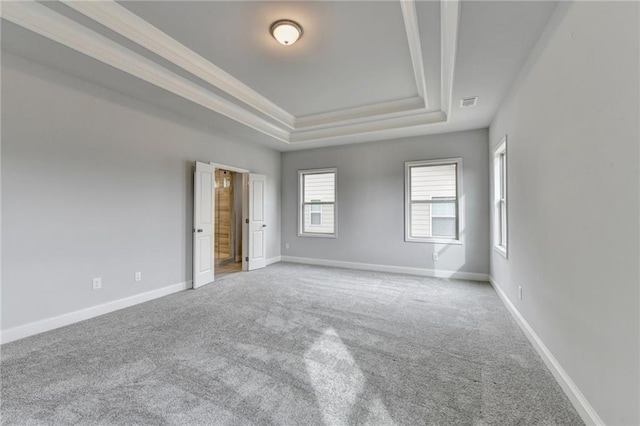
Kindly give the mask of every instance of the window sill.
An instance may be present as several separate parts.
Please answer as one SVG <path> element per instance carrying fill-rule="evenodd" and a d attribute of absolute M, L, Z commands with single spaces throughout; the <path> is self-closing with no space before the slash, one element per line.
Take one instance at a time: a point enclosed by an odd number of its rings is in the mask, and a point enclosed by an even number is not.
<path fill-rule="evenodd" d="M 496 245 L 495 247 L 494 245 L 494 251 L 498 253 L 504 257 L 506 259 L 508 258 L 507 253 L 506 247 Z"/>
<path fill-rule="evenodd" d="M 463 245 L 463 242 L 459 240 L 441 239 L 437 239 L 429 238 L 431 239 L 409 238 L 405 238 L 405 242 L 416 243 L 429 243 L 433 244 L 452 245 Z"/>
<path fill-rule="evenodd" d="M 317 233 L 319 234 L 311 233 L 298 233 L 298 237 L 302 237 L 321 238 L 326 238 L 337 239 L 337 234 L 323 234 Z"/>

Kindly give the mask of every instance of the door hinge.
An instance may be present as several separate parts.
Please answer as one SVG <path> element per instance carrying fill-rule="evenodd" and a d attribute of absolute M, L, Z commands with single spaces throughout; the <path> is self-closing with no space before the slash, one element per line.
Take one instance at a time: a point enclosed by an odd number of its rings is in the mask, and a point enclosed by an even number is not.
<path fill-rule="evenodd" d="M 249 261 L 249 257 L 245 257 L 245 261 L 249 262 L 247 261 Z"/>
<path fill-rule="evenodd" d="M 245 219 L 245 223 L 248 224 L 249 224 L 249 219 L 247 219 L 249 218 Z"/>

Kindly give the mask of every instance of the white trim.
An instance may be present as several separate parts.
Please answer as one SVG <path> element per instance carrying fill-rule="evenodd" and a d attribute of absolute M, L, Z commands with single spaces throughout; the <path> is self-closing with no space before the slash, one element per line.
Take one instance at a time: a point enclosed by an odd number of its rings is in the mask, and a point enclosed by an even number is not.
<path fill-rule="evenodd" d="M 412 97 L 410 98 L 362 106 L 303 116 L 296 118 L 296 124 L 295 129 L 300 131 L 305 130 L 309 130 L 323 126 L 328 127 L 337 125 L 356 124 L 367 121 L 377 120 L 409 115 L 421 112 L 424 112 L 424 100 L 419 97 Z"/>
<path fill-rule="evenodd" d="M 464 227 L 464 211 L 462 181 L 462 169 L 463 167 L 462 158 L 452 158 L 429 160 L 407 161 L 405 164 L 405 242 L 431 243 L 448 244 L 464 244 L 464 237 L 462 231 Z M 456 164 L 456 213 L 457 217 L 456 226 L 456 238 L 429 237 L 411 237 L 411 179 L 410 173 L 412 167 L 447 165 Z"/>
<path fill-rule="evenodd" d="M 333 234 L 325 233 L 312 233 L 306 232 L 308 233 L 303 233 L 299 232 L 296 236 L 307 238 L 322 238 L 337 239 L 337 234 L 331 233 Z"/>
<path fill-rule="evenodd" d="M 504 246 L 500 245 L 494 245 L 493 250 L 494 248 L 494 251 L 501 255 L 505 258 L 508 258 L 506 249 Z"/>
<path fill-rule="evenodd" d="M 238 104 L 164 67 L 144 56 L 37 2 L 3 2 L 2 17 L 16 24 L 104 63 L 240 123 L 285 144 L 306 143 L 315 147 L 328 144 L 364 142 L 425 134 L 430 125 L 448 121 L 450 116 L 458 26 L 459 8 L 458 0 L 441 0 L 441 71 L 442 103 L 441 110 L 427 111 L 426 88 L 419 44 L 419 32 L 414 0 L 403 0 L 402 5 L 411 57 L 419 93 L 425 84 L 424 98 L 416 97 L 296 118 L 237 79 L 112 0 L 101 2 L 79 2 L 63 0 L 66 5 L 169 61 L 182 69 L 222 90 L 244 104 Z"/>
<path fill-rule="evenodd" d="M 422 268 L 388 265 L 340 261 L 325 259 L 309 258 L 290 256 L 281 256 L 282 262 L 287 262 L 304 264 L 325 266 L 361 270 L 406 274 L 410 275 L 434 277 L 452 279 L 460 279 L 487 282 L 489 277 L 488 274 L 456 271 L 440 270 Z"/>
<path fill-rule="evenodd" d="M 441 106 L 441 110 L 445 113 L 448 118 L 451 117 L 454 78 L 458 31 L 460 11 L 459 0 L 441 0 L 440 4 L 441 8 Z"/>
<path fill-rule="evenodd" d="M 508 172 L 507 141 L 508 137 L 506 134 L 497 146 L 492 152 L 491 162 L 492 170 L 492 202 L 493 206 L 492 219 L 492 241 L 494 250 L 506 258 L 508 258 L 508 240 L 509 236 L 508 225 Z M 502 184 L 504 184 L 505 194 L 504 193 L 505 216 L 502 219 L 501 213 L 502 208 L 500 195 Z M 497 160 L 502 154 L 504 152 L 504 177 L 502 174 L 502 170 Z M 504 222 L 504 227 L 506 236 L 504 245 L 500 244 L 500 236 L 502 232 L 503 224 L 501 218 Z"/>
<path fill-rule="evenodd" d="M 389 118 L 371 121 L 361 122 L 339 126 L 313 130 L 297 129 L 292 132 L 289 139 L 290 143 L 297 143 L 314 141 L 339 137 L 349 136 L 358 134 L 375 132 L 376 136 L 383 131 L 395 130 L 400 129 L 404 130 L 411 127 L 437 123 L 446 121 L 447 117 L 442 111 L 434 111 L 428 112 L 424 110 L 418 110 L 421 112 L 395 116 L 392 114 Z"/>
<path fill-rule="evenodd" d="M 210 165 L 214 167 L 214 170 L 219 169 L 240 173 L 242 177 L 242 199 L 241 206 L 242 204 L 241 221 L 241 254 L 235 256 L 235 262 L 242 262 L 242 271 L 244 272 L 248 271 L 248 262 L 246 259 L 249 239 L 248 238 L 248 226 L 245 222 L 248 216 L 248 183 L 250 170 L 237 167 L 221 163 L 209 162 Z M 214 232 L 215 230 L 215 216 L 214 218 Z"/>
<path fill-rule="evenodd" d="M 227 117 L 283 142 L 289 142 L 289 132 L 233 103 L 209 91 L 189 80 L 160 66 L 154 62 L 71 20 L 36 2 L 3 2 L 2 18 L 21 26 L 129 74 Z"/>
<path fill-rule="evenodd" d="M 218 163 L 210 162 L 208 163 L 216 169 L 221 169 L 234 172 L 241 173 L 251 173 L 250 170 L 245 169 Z"/>
<path fill-rule="evenodd" d="M 413 237 L 410 239 L 405 239 L 405 242 L 410 243 L 432 244 L 447 245 L 464 245 L 463 241 L 458 240 L 448 239 L 436 237 L 420 238 Z"/>
<path fill-rule="evenodd" d="M 300 237 L 327 238 L 337 238 L 338 234 L 338 198 L 337 167 L 332 168 L 308 169 L 298 170 L 298 231 L 297 235 Z M 325 174 L 328 173 L 334 173 L 334 199 L 333 203 L 327 202 L 324 204 L 333 204 L 334 208 L 334 226 L 333 233 L 318 233 L 304 232 L 304 191 L 303 178 L 305 175 L 320 174 Z"/>
<path fill-rule="evenodd" d="M 441 125 L 433 125 L 433 124 L 446 122 L 446 115 L 441 111 L 434 111 L 434 121 L 423 124 L 403 127 L 372 129 L 365 131 L 340 133 L 319 135 L 320 137 L 309 139 L 302 138 L 298 140 L 291 140 L 294 149 L 309 149 L 346 144 L 366 143 L 370 142 L 405 138 L 437 133 L 446 129 Z M 487 127 L 480 127 L 477 129 L 482 129 Z M 470 130 L 475 130 L 475 128 L 471 128 Z"/>
<path fill-rule="evenodd" d="M 187 281 L 138 294 L 80 310 L 45 319 L 8 329 L 1 332 L 0 337 L 0 342 L 3 344 L 72 324 L 142 303 L 188 289 L 192 287 L 192 281 Z"/>
<path fill-rule="evenodd" d="M 292 129 L 295 122 L 295 117 L 231 75 L 199 55 L 154 26 L 119 4 L 112 0 L 90 1 L 77 1 L 61 0 L 63 3 L 135 43 L 143 47 L 234 97 L 239 100 Z"/>
<path fill-rule="evenodd" d="M 274 256 L 276 257 L 268 258 L 266 260 L 266 264 L 267 266 L 275 263 L 281 262 L 281 256 Z"/>
<path fill-rule="evenodd" d="M 413 70 L 418 94 L 424 101 L 424 108 L 428 108 L 429 102 L 428 103 L 427 89 L 424 68 L 419 30 L 415 0 L 400 0 L 402 11 L 404 24 L 405 26 Z"/>
<path fill-rule="evenodd" d="M 582 419 L 586 424 L 599 426 L 606 425 L 558 361 L 522 315 L 494 280 L 489 275 L 489 281 L 503 303 L 512 315 L 526 336 L 543 360 L 564 392 L 567 396 Z"/>

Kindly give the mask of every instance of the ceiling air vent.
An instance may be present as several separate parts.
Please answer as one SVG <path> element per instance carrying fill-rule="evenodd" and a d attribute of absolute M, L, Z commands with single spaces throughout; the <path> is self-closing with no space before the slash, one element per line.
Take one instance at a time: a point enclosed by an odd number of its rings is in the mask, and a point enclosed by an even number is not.
<path fill-rule="evenodd" d="M 460 107 L 463 108 L 468 108 L 476 106 L 478 99 L 477 95 L 476 97 L 464 98 L 461 99 L 460 103 Z"/>

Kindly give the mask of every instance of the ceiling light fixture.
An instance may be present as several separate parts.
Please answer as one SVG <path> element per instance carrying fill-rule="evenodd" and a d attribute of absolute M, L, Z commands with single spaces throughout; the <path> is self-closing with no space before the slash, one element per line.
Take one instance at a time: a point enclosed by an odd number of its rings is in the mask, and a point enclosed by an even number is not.
<path fill-rule="evenodd" d="M 295 43 L 302 35 L 302 27 L 297 23 L 293 21 L 289 20 L 278 20 L 271 25 L 270 32 L 273 37 L 280 43 L 284 45 L 291 45 Z"/>

